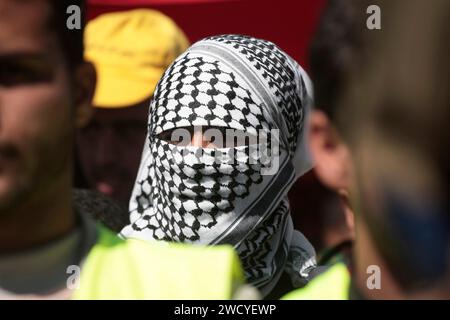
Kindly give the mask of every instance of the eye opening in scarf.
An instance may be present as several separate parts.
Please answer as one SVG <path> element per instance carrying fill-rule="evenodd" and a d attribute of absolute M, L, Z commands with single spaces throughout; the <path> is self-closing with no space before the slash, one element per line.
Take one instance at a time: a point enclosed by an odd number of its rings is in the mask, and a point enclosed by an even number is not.
<path fill-rule="evenodd" d="M 192 126 L 188 127 L 182 127 L 170 130 L 167 130 L 157 135 L 158 138 L 172 144 L 179 146 L 193 146 L 210 149 L 231 148 L 244 146 L 257 145 L 258 143 L 258 139 L 257 135 L 241 130 L 234 129 L 226 127 L 206 126 Z"/>

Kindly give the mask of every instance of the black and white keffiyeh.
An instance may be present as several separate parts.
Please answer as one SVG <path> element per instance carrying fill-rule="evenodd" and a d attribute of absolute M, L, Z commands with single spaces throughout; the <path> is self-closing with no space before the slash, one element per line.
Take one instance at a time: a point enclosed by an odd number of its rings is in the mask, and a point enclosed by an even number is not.
<path fill-rule="evenodd" d="M 158 84 L 150 107 L 148 133 L 137 178 L 130 202 L 130 223 L 120 234 L 125 237 L 206 244 L 233 244 L 239 253 L 248 281 L 260 289 L 264 296 L 274 288 L 283 270 L 291 275 L 295 287 L 305 283 L 310 269 L 315 268 L 315 251 L 301 233 L 293 229 L 286 193 L 297 178 L 312 167 L 305 143 L 306 137 L 305 120 L 311 104 L 311 86 L 308 76 L 296 62 L 271 42 L 240 35 L 224 35 L 207 38 L 194 44 L 169 67 Z M 279 131 L 279 158 L 277 170 L 270 174 L 262 174 L 262 161 L 250 162 L 251 148 L 247 145 L 216 149 L 188 146 L 180 147 L 159 138 L 160 133 L 175 129 L 194 126 L 228 128 L 256 135 L 275 129 Z M 227 155 L 231 150 L 235 156 L 235 161 L 215 162 L 218 151 Z"/>

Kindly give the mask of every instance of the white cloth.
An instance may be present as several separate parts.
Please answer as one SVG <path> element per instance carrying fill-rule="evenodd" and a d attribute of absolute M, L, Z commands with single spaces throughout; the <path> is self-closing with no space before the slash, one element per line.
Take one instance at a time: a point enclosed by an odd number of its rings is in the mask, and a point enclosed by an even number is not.
<path fill-rule="evenodd" d="M 283 271 L 288 271 L 296 285 L 305 284 L 310 269 L 315 267 L 315 251 L 305 237 L 293 229 L 286 193 L 298 177 L 312 167 L 305 140 L 305 123 L 312 101 L 311 82 L 301 67 L 271 42 L 243 36 L 225 35 L 205 39 L 195 44 L 169 67 L 158 84 L 149 110 L 149 129 L 136 182 L 130 202 L 130 224 L 122 230 L 121 235 L 127 237 L 207 244 L 233 244 L 240 256 L 248 281 L 266 295 L 273 289 Z M 271 158 L 275 169 L 268 175 L 261 154 L 255 155 L 252 145 L 213 149 L 174 145 L 160 138 L 161 133 L 180 128 L 195 126 L 233 129 L 258 137 L 277 129 L 278 137 L 266 142 L 257 141 L 256 148 L 267 148 L 279 159 Z M 234 161 L 215 161 L 219 152 L 229 155 Z M 279 154 L 274 146 L 279 143 Z"/>

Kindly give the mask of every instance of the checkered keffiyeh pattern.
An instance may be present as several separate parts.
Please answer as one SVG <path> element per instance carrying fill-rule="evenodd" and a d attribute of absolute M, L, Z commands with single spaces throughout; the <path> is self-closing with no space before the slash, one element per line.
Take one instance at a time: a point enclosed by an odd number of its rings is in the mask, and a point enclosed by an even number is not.
<path fill-rule="evenodd" d="M 305 267 L 314 268 L 314 251 L 307 240 L 297 241 L 289 213 L 286 194 L 297 176 L 299 167 L 308 168 L 309 164 L 306 157 L 299 159 L 300 140 L 304 139 L 303 126 L 310 102 L 306 75 L 296 62 L 270 42 L 243 36 L 225 35 L 205 39 L 195 44 L 169 67 L 158 84 L 150 107 L 148 133 L 140 167 L 130 204 L 130 224 L 122 230 L 121 234 L 126 237 L 206 244 L 230 244 L 235 246 L 242 260 L 248 281 L 256 286 L 266 295 L 273 288 L 286 265 L 289 259 L 294 259 L 299 269 L 288 272 L 300 278 L 305 277 Z M 280 131 L 279 168 L 273 175 L 265 175 L 261 173 L 263 165 L 260 161 L 250 162 L 251 146 L 247 145 L 228 148 L 212 149 L 189 146 L 177 146 L 160 138 L 160 134 L 174 129 L 189 128 L 194 126 L 234 129 L 253 135 L 275 129 Z M 233 162 L 216 162 L 217 152 L 236 155 Z M 302 250 L 291 250 L 296 246 L 300 246 Z"/>

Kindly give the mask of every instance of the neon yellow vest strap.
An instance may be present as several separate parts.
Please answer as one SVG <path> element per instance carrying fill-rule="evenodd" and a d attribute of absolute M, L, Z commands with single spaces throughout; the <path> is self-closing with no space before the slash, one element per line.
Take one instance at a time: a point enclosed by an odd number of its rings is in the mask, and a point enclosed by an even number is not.
<path fill-rule="evenodd" d="M 90 252 L 82 268 L 79 286 L 74 293 L 72 299 L 230 299 L 236 286 L 243 284 L 243 275 L 237 255 L 230 246 L 219 246 L 203 247 L 181 244 L 169 243 L 148 243 L 137 240 L 122 240 L 110 231 L 99 225 L 99 240 Z"/>
<path fill-rule="evenodd" d="M 294 291 L 284 296 L 281 300 L 348 300 L 349 298 L 350 275 L 345 263 L 337 263 L 324 273 L 319 275 L 310 281 L 306 287 Z"/>

